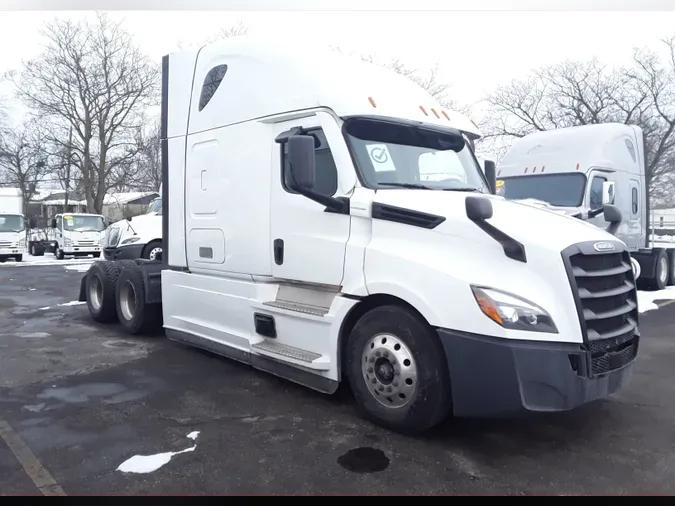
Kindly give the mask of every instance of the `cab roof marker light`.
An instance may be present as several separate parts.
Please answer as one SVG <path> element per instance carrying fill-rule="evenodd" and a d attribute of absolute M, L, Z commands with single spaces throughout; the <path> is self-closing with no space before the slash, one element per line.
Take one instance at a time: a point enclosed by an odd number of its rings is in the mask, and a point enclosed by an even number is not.
<path fill-rule="evenodd" d="M 450 121 L 450 117 L 449 116 L 446 112 L 446 111 L 443 110 L 442 113 L 445 118 L 449 121 Z"/>
<path fill-rule="evenodd" d="M 428 114 L 424 107 L 421 104 L 419 107 L 421 111 L 426 115 L 424 116 L 428 116 Z"/>
<path fill-rule="evenodd" d="M 473 124 L 476 129 L 480 129 L 479 128 L 475 121 L 471 119 L 472 120 L 470 120 L 472 124 Z"/>
<path fill-rule="evenodd" d="M 373 108 L 376 108 L 377 107 L 375 102 L 373 98 L 372 97 L 368 97 L 368 101 L 369 101 Z"/>
<path fill-rule="evenodd" d="M 537 166 L 533 167 L 533 171 L 531 172 L 535 173 L 537 168 L 535 167 Z"/>
<path fill-rule="evenodd" d="M 497 175 L 501 175 L 502 170 L 500 169 L 497 174 Z"/>
<path fill-rule="evenodd" d="M 524 173 L 527 173 L 528 172 L 528 168 L 527 166 L 524 170 Z"/>
<path fill-rule="evenodd" d="M 541 171 L 539 172 L 544 172 L 545 168 L 545 166 L 542 166 Z"/>
<path fill-rule="evenodd" d="M 431 108 L 432 113 L 439 119 L 440 119 L 440 115 L 438 114 L 434 108 Z"/>
<path fill-rule="evenodd" d="M 576 165 L 576 170 L 579 170 L 580 166 L 580 165 L 578 162 Z"/>

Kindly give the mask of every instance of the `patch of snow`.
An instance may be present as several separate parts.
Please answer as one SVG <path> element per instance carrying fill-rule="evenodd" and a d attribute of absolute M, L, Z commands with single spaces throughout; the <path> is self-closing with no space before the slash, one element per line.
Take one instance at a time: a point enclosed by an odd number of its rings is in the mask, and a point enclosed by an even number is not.
<path fill-rule="evenodd" d="M 75 265 L 90 264 L 94 261 L 100 259 L 94 259 L 93 257 L 75 258 L 69 258 L 61 260 L 57 260 L 53 255 L 37 256 L 37 257 L 24 253 L 22 262 L 18 262 L 10 260 L 0 264 L 0 267 L 28 267 L 32 266 Z"/>
<path fill-rule="evenodd" d="M 39 309 L 43 311 L 48 310 L 52 307 L 46 306 L 48 307 L 44 307 L 40 308 Z"/>
<path fill-rule="evenodd" d="M 127 460 L 120 465 L 116 470 L 126 473 L 130 473 L 145 474 L 153 472 L 157 470 L 168 463 L 174 456 L 182 453 L 191 452 L 196 449 L 196 445 L 181 451 L 175 452 L 168 452 L 152 455 L 136 455 Z"/>
<path fill-rule="evenodd" d="M 79 305 L 86 304 L 86 302 L 75 301 L 71 301 L 69 302 L 61 304 L 59 304 L 57 305 L 61 307 L 66 306 L 74 306 Z"/>
<path fill-rule="evenodd" d="M 153 472 L 170 462 L 173 457 L 183 453 L 192 452 L 196 449 L 196 445 L 177 452 L 167 452 L 151 455 L 135 455 L 128 459 L 118 466 L 117 470 L 124 473 L 130 473 L 145 474 Z M 196 440 L 200 431 L 192 431 L 187 436 L 189 439 Z"/>
<path fill-rule="evenodd" d="M 80 264 L 68 265 L 64 266 L 66 270 L 70 270 L 80 272 L 85 272 L 89 270 L 91 264 L 89 263 L 83 263 L 85 264 Z"/>
<path fill-rule="evenodd" d="M 638 299 L 638 309 L 641 314 L 647 311 L 658 309 L 658 305 L 653 301 L 660 300 L 675 300 L 675 286 L 671 286 L 664 289 L 665 290 L 651 291 L 637 291 Z"/>

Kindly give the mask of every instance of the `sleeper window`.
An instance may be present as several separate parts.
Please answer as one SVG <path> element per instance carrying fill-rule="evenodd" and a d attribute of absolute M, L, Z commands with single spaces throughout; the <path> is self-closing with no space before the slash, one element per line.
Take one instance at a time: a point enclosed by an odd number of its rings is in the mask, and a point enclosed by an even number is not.
<path fill-rule="evenodd" d="M 337 190 L 338 182 L 337 168 L 325 136 L 322 130 L 319 129 L 306 132 L 315 138 L 315 154 L 316 178 L 313 190 L 321 194 L 328 196 L 333 196 Z M 284 143 L 282 149 L 282 165 L 283 169 L 282 182 L 285 190 L 291 193 L 296 193 L 289 189 L 293 180 L 287 156 L 287 143 Z"/>
<path fill-rule="evenodd" d="M 203 110 L 208 103 L 209 102 L 220 85 L 228 69 L 227 65 L 219 65 L 210 70 L 206 76 L 202 87 L 199 104 L 199 111 Z"/>

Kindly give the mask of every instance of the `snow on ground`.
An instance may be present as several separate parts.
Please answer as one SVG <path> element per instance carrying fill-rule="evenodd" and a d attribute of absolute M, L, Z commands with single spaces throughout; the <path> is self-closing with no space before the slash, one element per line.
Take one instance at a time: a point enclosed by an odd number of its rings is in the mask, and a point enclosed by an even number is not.
<path fill-rule="evenodd" d="M 670 286 L 663 290 L 653 291 L 638 291 L 638 304 L 639 312 L 643 313 L 647 311 L 658 309 L 658 305 L 654 301 L 661 300 L 675 300 L 675 286 Z"/>
<path fill-rule="evenodd" d="M 154 472 L 166 464 L 176 455 L 189 452 L 193 452 L 196 448 L 196 443 L 195 445 L 180 451 L 172 452 L 167 452 L 151 455 L 135 455 L 122 463 L 116 470 L 126 473 L 133 473 L 144 474 Z M 196 440 L 200 431 L 193 431 L 186 436 L 190 439 Z"/>
<path fill-rule="evenodd" d="M 22 262 L 17 262 L 12 259 L 8 259 L 5 263 L 0 263 L 0 268 L 7 267 L 20 267 L 39 266 L 60 265 L 64 266 L 90 264 L 95 260 L 93 257 L 68 257 L 62 260 L 58 260 L 51 254 L 47 254 L 35 257 L 24 253 Z"/>

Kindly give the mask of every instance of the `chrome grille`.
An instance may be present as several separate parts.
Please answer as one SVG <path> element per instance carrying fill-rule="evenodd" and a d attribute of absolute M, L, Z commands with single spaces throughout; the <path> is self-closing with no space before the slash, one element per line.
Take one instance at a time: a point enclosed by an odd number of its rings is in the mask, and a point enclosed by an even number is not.
<path fill-rule="evenodd" d="M 620 368 L 633 361 L 637 355 L 639 335 L 637 329 L 639 316 L 636 287 L 629 254 L 621 243 L 614 243 L 615 249 L 610 252 L 598 252 L 593 248 L 594 243 L 582 243 L 567 249 L 563 255 L 575 298 L 586 347 L 590 353 L 590 372 L 595 375 L 604 374 Z"/>
<path fill-rule="evenodd" d="M 12 247 L 12 242 L 8 241 L 0 241 L 0 248 L 7 248 Z"/>

